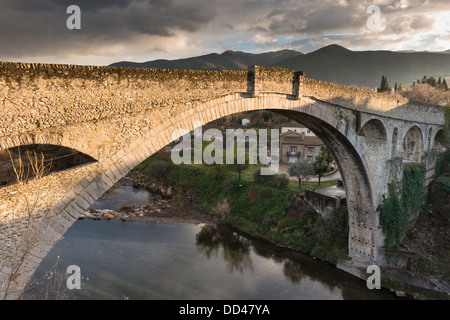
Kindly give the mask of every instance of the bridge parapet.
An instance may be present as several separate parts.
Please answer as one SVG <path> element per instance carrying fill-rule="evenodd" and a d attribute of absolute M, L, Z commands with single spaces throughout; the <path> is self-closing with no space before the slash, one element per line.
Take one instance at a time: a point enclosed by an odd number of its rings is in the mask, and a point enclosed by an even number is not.
<path fill-rule="evenodd" d="M 0 120 L 0 137 L 38 129 L 115 117 L 125 114 L 140 112 L 163 106 L 173 106 L 172 112 L 177 112 L 177 106 L 204 99 L 223 96 L 232 92 L 246 92 L 247 80 L 247 71 L 214 72 L 210 71 L 142 69 L 82 66 L 11 63 L 0 63 L 0 106 L 4 113 Z"/>
<path fill-rule="evenodd" d="M 369 89 L 363 89 L 351 86 L 345 86 L 337 84 L 325 82 L 308 78 L 303 79 L 303 95 L 308 96 L 340 106 L 359 111 L 402 120 L 445 125 L 442 106 L 410 100 L 400 96 L 381 93 L 377 93 Z"/>

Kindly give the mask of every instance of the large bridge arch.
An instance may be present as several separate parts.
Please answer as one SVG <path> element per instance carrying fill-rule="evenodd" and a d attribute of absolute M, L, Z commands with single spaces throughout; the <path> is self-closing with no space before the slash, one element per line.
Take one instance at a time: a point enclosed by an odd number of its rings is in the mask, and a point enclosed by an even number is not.
<path fill-rule="evenodd" d="M 375 261 L 378 257 L 378 250 L 381 246 L 378 226 L 378 217 L 375 209 L 370 164 L 363 151 L 363 146 L 359 141 L 356 133 L 343 118 L 337 117 L 332 105 L 307 98 L 296 100 L 284 94 L 263 94 L 252 98 L 245 94 L 232 94 L 196 103 L 192 107 L 150 128 L 144 128 L 141 135 L 129 142 L 127 146 L 108 158 L 103 157 L 100 161 L 75 169 L 75 179 L 65 187 L 68 192 L 63 192 L 57 203 L 47 203 L 62 214 L 58 221 L 47 226 L 47 232 L 53 235 L 47 242 L 39 244 L 40 253 L 29 258 L 27 262 L 30 277 L 57 240 L 58 235 L 62 236 L 78 217 L 104 193 L 136 166 L 172 141 L 172 133 L 180 130 L 191 131 L 197 123 L 205 124 L 228 115 L 241 112 L 265 109 L 285 115 L 307 126 L 321 138 L 334 155 L 342 174 L 348 195 L 349 221 L 350 232 L 349 237 L 349 255 L 356 261 Z M 64 144 L 60 138 L 51 138 L 47 139 L 32 139 L 32 141 L 50 142 Z M 68 146 L 72 148 L 82 144 L 73 140 Z M 44 178 L 42 182 L 47 186 L 53 175 Z M 139 115 L 147 117 L 148 113 Z"/>

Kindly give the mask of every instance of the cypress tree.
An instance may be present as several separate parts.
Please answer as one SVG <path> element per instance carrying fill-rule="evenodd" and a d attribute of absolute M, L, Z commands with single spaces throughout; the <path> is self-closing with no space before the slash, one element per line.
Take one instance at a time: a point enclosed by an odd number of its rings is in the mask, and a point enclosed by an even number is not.
<path fill-rule="evenodd" d="M 391 91 L 391 87 L 390 89 L 386 76 L 383 75 L 382 78 L 380 86 L 378 89 L 378 92 L 384 92 L 388 91 L 387 92 Z"/>
<path fill-rule="evenodd" d="M 442 83 L 446 91 L 448 91 L 448 87 L 445 77 L 443 80 L 443 83 Z"/>
<path fill-rule="evenodd" d="M 433 87 L 437 87 L 437 82 L 435 78 L 433 77 L 431 77 L 427 79 L 426 83 L 427 83 Z"/>

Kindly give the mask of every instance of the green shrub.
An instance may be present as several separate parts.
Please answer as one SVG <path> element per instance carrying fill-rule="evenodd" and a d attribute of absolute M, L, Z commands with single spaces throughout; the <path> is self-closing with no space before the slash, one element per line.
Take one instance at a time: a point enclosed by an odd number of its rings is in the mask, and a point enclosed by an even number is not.
<path fill-rule="evenodd" d="M 158 160 L 148 164 L 146 169 L 148 181 L 152 183 L 156 183 L 160 185 L 165 181 L 168 174 L 170 170 L 171 164 L 165 161 L 159 160 Z"/>
<path fill-rule="evenodd" d="M 288 187 L 290 180 L 288 175 L 286 174 L 280 174 L 262 175 L 261 172 L 261 167 L 260 169 L 254 172 L 254 176 L 253 177 L 255 182 L 259 184 L 271 187 L 276 188 L 284 189 Z"/>
<path fill-rule="evenodd" d="M 284 189 L 287 188 L 288 185 L 290 180 L 288 175 L 284 174 L 278 174 L 274 175 L 274 186 L 278 188 Z"/>
<path fill-rule="evenodd" d="M 398 191 L 398 186 L 394 183 L 388 184 L 388 195 L 383 197 L 383 202 L 378 208 L 380 215 L 380 224 L 386 237 L 385 242 L 387 256 L 389 256 L 393 247 L 401 241 L 409 227 L 410 216 L 416 214 L 421 210 L 424 199 L 424 188 L 425 164 L 417 164 L 404 169 L 402 184 Z"/>
<path fill-rule="evenodd" d="M 261 168 L 257 170 L 256 170 L 253 175 L 254 175 L 253 178 L 256 183 L 268 186 L 270 186 L 274 185 L 274 175 L 276 174 L 268 175 L 262 175 L 261 172 Z"/>

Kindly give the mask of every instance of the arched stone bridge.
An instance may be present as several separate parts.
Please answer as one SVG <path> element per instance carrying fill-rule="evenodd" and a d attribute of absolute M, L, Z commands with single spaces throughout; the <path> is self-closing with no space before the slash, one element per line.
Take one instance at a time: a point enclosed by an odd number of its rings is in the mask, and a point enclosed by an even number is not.
<path fill-rule="evenodd" d="M 8 298 L 17 297 L 41 261 L 79 216 L 105 192 L 137 165 L 172 141 L 172 132 L 178 129 L 194 130 L 194 122 L 203 124 L 234 113 L 265 109 L 280 113 L 306 125 L 329 147 L 337 162 L 345 183 L 349 213 L 349 254 L 353 262 L 362 265 L 383 263 L 383 237 L 376 208 L 387 191 L 387 184 L 393 180 L 401 181 L 403 159 L 426 162 L 430 178 L 434 164 L 433 142 L 437 133 L 444 125 L 443 108 L 409 101 L 405 99 L 361 89 L 327 83 L 306 78 L 301 73 L 278 68 L 253 67 L 246 71 L 227 71 L 222 72 L 179 70 L 161 70 L 41 64 L 0 63 L 0 150 L 29 144 L 49 144 L 72 148 L 92 157 L 96 162 L 51 174 L 24 186 L 12 185 L 0 187 L 0 293 L 2 297 L 8 287 Z M 7 257 L 13 250 L 18 237 L 17 229 L 26 215 L 27 202 L 36 201 L 35 214 L 39 215 L 50 211 L 59 213 L 58 218 L 40 228 L 38 240 L 25 257 L 17 277 L 11 281 L 7 280 L 14 264 Z"/>

